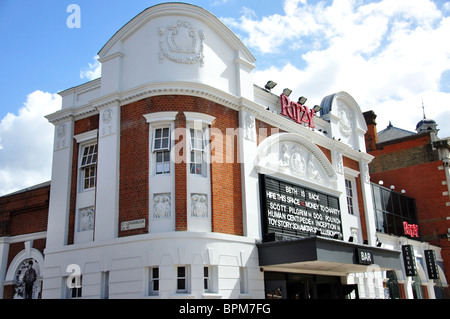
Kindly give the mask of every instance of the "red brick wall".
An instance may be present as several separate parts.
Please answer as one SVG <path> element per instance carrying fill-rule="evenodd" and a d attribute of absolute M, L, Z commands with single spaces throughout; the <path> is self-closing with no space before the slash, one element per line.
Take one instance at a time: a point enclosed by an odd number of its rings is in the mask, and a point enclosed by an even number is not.
<path fill-rule="evenodd" d="M 120 169 L 119 192 L 119 236 L 125 236 L 134 235 L 147 232 L 147 228 L 132 230 L 120 232 L 120 223 L 124 221 L 140 219 L 144 218 L 148 224 L 149 173 L 148 169 L 149 147 L 149 128 L 143 115 L 148 111 L 147 100 L 140 100 L 140 101 L 121 107 L 120 150 Z"/>
<path fill-rule="evenodd" d="M 48 210 L 50 185 L 40 188 L 8 196 L 0 197 L 0 237 L 7 236 L 14 236 L 37 232 L 46 231 L 48 218 Z"/>
<path fill-rule="evenodd" d="M 149 144 L 148 135 L 149 127 L 143 115 L 156 112 L 167 111 L 179 111 L 174 124 L 176 128 L 184 128 L 186 124 L 183 111 L 204 113 L 216 117 L 210 128 L 219 128 L 226 139 L 226 129 L 239 127 L 238 112 L 216 103 L 198 97 L 179 95 L 167 95 L 148 98 L 122 106 L 121 111 L 120 172 L 119 205 L 119 222 L 127 220 L 142 218 L 148 219 L 149 209 L 148 195 L 152 185 L 149 185 L 149 169 L 148 165 L 149 157 Z M 211 163 L 212 230 L 216 232 L 243 235 L 242 216 L 242 203 L 240 165 L 236 160 L 232 163 L 227 163 L 223 157 L 225 163 Z M 187 213 L 186 162 L 175 164 L 175 199 L 176 230 L 183 231 L 187 229 Z M 147 232 L 147 228 L 133 231 L 119 232 L 119 236 L 126 236 L 138 233 Z M 238 158 L 238 148 L 236 143 L 234 150 L 234 158 Z M 218 156 L 225 156 L 225 148 L 223 154 L 214 154 Z"/>

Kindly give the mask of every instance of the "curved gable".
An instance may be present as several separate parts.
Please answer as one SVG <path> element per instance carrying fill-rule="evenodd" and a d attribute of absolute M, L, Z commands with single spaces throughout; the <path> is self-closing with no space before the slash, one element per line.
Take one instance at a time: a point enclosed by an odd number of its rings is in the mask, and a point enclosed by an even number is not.
<path fill-rule="evenodd" d="M 163 3 L 147 8 L 131 20 L 114 34 L 111 38 L 102 48 L 98 54 L 100 58 L 110 55 L 114 49 L 113 49 L 119 41 L 123 41 L 137 31 L 150 20 L 158 17 L 171 15 L 176 16 L 194 17 L 201 20 L 215 29 L 219 30 L 224 40 L 233 48 L 242 52 L 242 57 L 252 64 L 256 61 L 252 54 L 236 35 L 224 24 L 216 17 L 213 14 L 202 8 L 191 4 L 179 3 Z"/>
<path fill-rule="evenodd" d="M 363 114 L 358 104 L 351 95 L 345 92 L 339 92 L 325 97 L 321 103 L 321 117 L 325 120 L 329 121 L 331 125 L 332 137 L 348 145 L 356 150 L 365 150 L 364 134 L 367 132 L 367 126 Z"/>
<path fill-rule="evenodd" d="M 104 46 L 99 53 L 99 60 L 102 64 L 102 95 L 138 89 L 156 83 L 167 83 L 167 87 L 173 87 L 175 82 L 183 82 L 196 83 L 197 86 L 206 85 L 238 97 L 253 99 L 253 81 L 251 73 L 254 68 L 255 58 L 233 32 L 211 13 L 199 7 L 193 5 L 180 3 L 167 3 L 150 7 L 139 14 L 118 31 Z"/>

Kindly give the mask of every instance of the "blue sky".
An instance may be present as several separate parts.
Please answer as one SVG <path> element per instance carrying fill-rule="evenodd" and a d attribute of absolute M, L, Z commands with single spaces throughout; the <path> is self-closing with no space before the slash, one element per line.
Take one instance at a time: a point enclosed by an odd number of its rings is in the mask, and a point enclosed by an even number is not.
<path fill-rule="evenodd" d="M 271 1 L 265 0 L 224 0 L 202 1 L 185 1 L 203 7 L 221 19 L 247 46 L 256 58 L 255 83 L 262 86 L 269 78 L 279 83 L 274 92 L 278 94 L 286 87 L 293 89 L 294 94 L 307 96 L 311 104 L 319 104 L 323 96 L 344 90 L 354 97 L 363 111 L 374 109 L 378 117 L 378 130 L 385 128 L 390 119 L 395 126 L 412 131 L 422 116 L 422 100 L 428 118 L 433 118 L 439 123 L 439 137 L 450 137 L 450 2 L 425 0 L 334 0 L 320 1 L 298 0 Z M 45 181 L 50 179 L 53 128 L 43 116 L 60 109 L 60 97 L 55 93 L 88 81 L 98 76 L 100 69 L 94 58 L 104 44 L 125 24 L 142 11 L 160 1 L 136 0 L 0 0 L 0 38 L 3 43 L 0 53 L 0 176 L 0 195 Z M 80 6 L 81 28 L 69 28 L 66 22 L 71 13 L 66 10 L 71 3 Z"/>

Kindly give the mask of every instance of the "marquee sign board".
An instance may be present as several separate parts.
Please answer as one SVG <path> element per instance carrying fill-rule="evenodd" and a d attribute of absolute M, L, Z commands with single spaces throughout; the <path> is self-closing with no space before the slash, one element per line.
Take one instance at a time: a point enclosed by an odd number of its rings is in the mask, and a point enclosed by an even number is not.
<path fill-rule="evenodd" d="M 260 175 L 261 199 L 261 209 L 263 225 L 263 232 L 266 236 L 269 234 L 275 234 L 275 240 L 281 240 L 299 238 L 316 235 L 324 237 L 341 239 L 343 238 L 341 221 L 341 216 L 338 197 L 333 196 L 301 186 L 286 182 L 264 175 Z"/>

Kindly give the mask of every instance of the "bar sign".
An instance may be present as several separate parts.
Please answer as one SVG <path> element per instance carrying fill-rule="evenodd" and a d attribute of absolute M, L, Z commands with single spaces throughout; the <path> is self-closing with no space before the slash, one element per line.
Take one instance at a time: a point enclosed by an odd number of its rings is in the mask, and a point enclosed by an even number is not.
<path fill-rule="evenodd" d="M 405 272 L 406 276 L 412 277 L 413 276 L 417 276 L 417 271 L 415 258 L 413 246 L 411 245 L 402 245 L 403 260 L 404 262 L 405 268 Z"/>
<path fill-rule="evenodd" d="M 428 275 L 429 279 L 439 279 L 439 274 L 437 265 L 436 260 L 435 250 L 425 250 L 425 258 L 427 267 Z"/>

